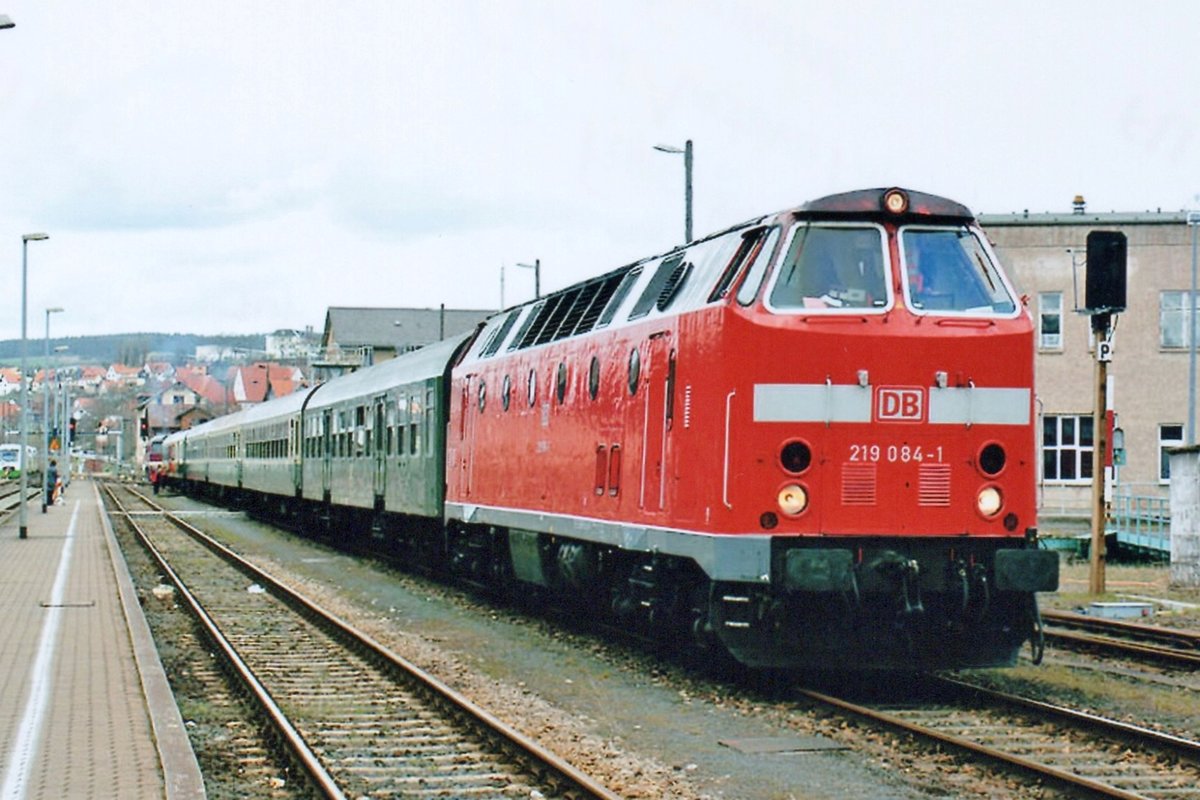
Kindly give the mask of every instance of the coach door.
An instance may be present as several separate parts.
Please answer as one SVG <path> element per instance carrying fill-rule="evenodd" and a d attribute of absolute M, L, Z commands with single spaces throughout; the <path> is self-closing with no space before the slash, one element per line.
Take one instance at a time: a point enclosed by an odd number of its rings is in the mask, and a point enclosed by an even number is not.
<path fill-rule="evenodd" d="M 642 370 L 642 386 L 645 398 L 643 426 L 643 445 L 641 459 L 641 480 L 640 507 L 647 512 L 658 512 L 662 510 L 665 500 L 665 461 L 669 415 L 669 405 L 672 389 L 674 366 L 669 331 L 662 331 L 651 335 L 648 342 L 647 355 Z"/>
<path fill-rule="evenodd" d="M 296 497 L 302 496 L 302 449 L 303 445 L 302 422 L 299 417 L 292 417 L 288 423 L 288 456 L 292 465 L 292 486 Z"/>
<path fill-rule="evenodd" d="M 381 497 L 385 494 L 386 484 L 386 449 L 384 445 L 384 436 L 386 428 L 386 398 L 382 396 L 373 399 L 373 425 L 370 433 L 372 454 L 374 463 L 373 478 L 374 493 L 377 498 Z"/>
<path fill-rule="evenodd" d="M 242 441 L 241 431 L 235 431 L 233 440 L 234 444 L 235 464 L 235 481 L 238 488 L 242 488 L 243 478 L 243 461 L 244 457 Z"/>
<path fill-rule="evenodd" d="M 322 453 L 321 482 L 323 498 L 327 499 L 331 497 L 333 438 L 333 409 L 325 409 L 322 413 Z"/>

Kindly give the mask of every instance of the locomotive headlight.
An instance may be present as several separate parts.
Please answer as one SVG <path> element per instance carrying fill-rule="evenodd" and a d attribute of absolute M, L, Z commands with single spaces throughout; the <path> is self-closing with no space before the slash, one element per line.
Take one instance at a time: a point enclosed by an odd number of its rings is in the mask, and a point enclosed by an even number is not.
<path fill-rule="evenodd" d="M 1003 501 L 1001 492 L 997 487 L 989 486 L 980 490 L 977 496 L 977 509 L 982 516 L 990 518 L 996 515 L 1001 509 Z"/>
<path fill-rule="evenodd" d="M 780 489 L 777 500 L 781 512 L 788 516 L 797 516 L 805 510 L 808 504 L 808 495 L 804 487 L 798 484 L 789 484 Z"/>
<path fill-rule="evenodd" d="M 908 210 L 909 200 L 906 194 L 901 189 L 890 189 L 883 195 L 883 204 L 885 209 L 892 214 L 901 214 Z"/>

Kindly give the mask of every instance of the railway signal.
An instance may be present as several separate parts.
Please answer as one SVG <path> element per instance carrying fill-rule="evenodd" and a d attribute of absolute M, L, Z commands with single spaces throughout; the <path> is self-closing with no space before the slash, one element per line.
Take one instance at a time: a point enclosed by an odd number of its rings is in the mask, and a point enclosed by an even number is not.
<path fill-rule="evenodd" d="M 1102 594 L 1105 590 L 1105 572 L 1106 556 L 1105 533 L 1107 514 L 1106 494 L 1107 462 L 1106 455 L 1109 447 L 1107 377 L 1108 365 L 1113 358 L 1112 331 L 1112 315 L 1124 311 L 1126 306 L 1126 277 L 1127 243 L 1125 233 L 1112 231 L 1091 231 L 1087 237 L 1087 251 L 1084 313 L 1090 314 L 1095 344 L 1096 365 L 1095 400 L 1093 419 L 1093 497 L 1089 583 L 1090 594 Z"/>

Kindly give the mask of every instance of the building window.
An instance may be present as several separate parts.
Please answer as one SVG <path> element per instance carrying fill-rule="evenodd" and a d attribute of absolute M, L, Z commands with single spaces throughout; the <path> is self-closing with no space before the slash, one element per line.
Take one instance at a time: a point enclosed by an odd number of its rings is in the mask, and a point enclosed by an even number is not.
<path fill-rule="evenodd" d="M 1159 428 L 1159 482 L 1163 484 L 1170 483 L 1170 467 L 1168 449 L 1184 446 L 1184 426 L 1179 424 L 1161 424 Z"/>
<path fill-rule="evenodd" d="M 1042 444 L 1043 466 L 1043 479 L 1048 482 L 1063 483 L 1078 483 L 1091 481 L 1093 473 L 1093 433 L 1094 421 L 1092 415 L 1048 415 L 1043 418 L 1043 439 Z"/>
<path fill-rule="evenodd" d="M 1196 305 L 1193 301 L 1190 305 L 1188 299 L 1191 293 L 1186 291 L 1163 291 L 1160 295 L 1160 347 L 1165 348 L 1179 348 L 1190 347 L 1190 338 L 1189 334 Z"/>
<path fill-rule="evenodd" d="M 1039 347 L 1044 350 L 1062 350 L 1062 292 L 1046 292 L 1039 294 Z"/>

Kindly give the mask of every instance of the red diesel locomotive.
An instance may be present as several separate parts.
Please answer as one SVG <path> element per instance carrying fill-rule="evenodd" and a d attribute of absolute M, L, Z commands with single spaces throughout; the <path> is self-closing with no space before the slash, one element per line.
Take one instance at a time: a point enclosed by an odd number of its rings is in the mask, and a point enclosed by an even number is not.
<path fill-rule="evenodd" d="M 967 208 L 939 197 L 894 188 L 837 194 L 751 221 L 502 312 L 471 333 L 167 437 L 165 479 L 169 484 L 321 524 L 334 540 L 437 566 L 518 596 L 565 598 L 588 614 L 656 640 L 695 640 L 757 668 L 928 669 L 1010 664 L 1030 636 L 1041 652 L 1036 593 L 1057 588 L 1058 556 L 1036 546 L 1033 325 Z"/>
<path fill-rule="evenodd" d="M 1011 665 L 1025 640 L 1041 641 L 1035 592 L 1057 589 L 1058 557 L 1036 546 L 1033 324 L 967 207 L 943 198 L 900 188 L 838 194 L 749 222 L 509 310 L 489 320 L 449 368 L 445 508 L 447 555 L 459 571 L 570 595 L 627 628 L 658 638 L 688 633 L 754 667 L 919 669 Z"/>

